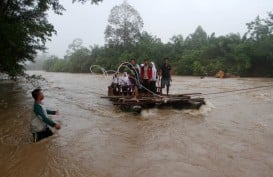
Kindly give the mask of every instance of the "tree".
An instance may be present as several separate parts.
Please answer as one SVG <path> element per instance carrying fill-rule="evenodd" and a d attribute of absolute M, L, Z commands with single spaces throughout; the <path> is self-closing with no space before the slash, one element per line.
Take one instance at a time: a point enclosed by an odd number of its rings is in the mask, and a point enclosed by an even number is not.
<path fill-rule="evenodd" d="M 268 11 L 268 16 L 270 17 L 266 19 L 262 19 L 258 16 L 253 22 L 247 23 L 248 30 L 247 35 L 251 36 L 247 39 L 247 44 L 250 49 L 248 53 L 247 53 L 251 61 L 251 66 L 254 66 L 250 69 L 251 74 L 254 76 L 260 75 L 267 76 L 272 76 L 273 74 L 273 52 L 272 54 L 273 48 L 273 13 Z"/>
<path fill-rule="evenodd" d="M 70 61 L 72 65 L 72 69 L 71 72 L 89 72 L 89 67 L 91 66 L 87 64 L 90 57 L 90 50 L 87 50 L 89 49 L 83 47 L 83 48 L 78 49 L 73 52 L 69 58 Z"/>
<path fill-rule="evenodd" d="M 22 74 L 24 69 L 23 64 L 26 61 L 33 61 L 38 49 L 39 50 L 45 50 L 45 42 L 56 32 L 53 27 L 47 20 L 46 15 L 46 11 L 52 8 L 56 14 L 61 14 L 64 9 L 59 3 L 58 0 L 53 0 L 49 1 L 43 0 L 36 1 L 34 0 L 27 0 L 23 1 L 19 0 L 6 0 L 4 1 L 0 1 L 0 58 L 1 56 L 0 65 L 0 72 L 6 73 L 13 77 L 19 74 Z"/>
<path fill-rule="evenodd" d="M 106 43 L 110 44 L 108 45 L 121 46 L 127 48 L 132 44 L 138 41 L 140 37 L 141 31 L 143 27 L 143 21 L 138 12 L 130 5 L 125 1 L 120 5 L 114 6 L 111 10 L 111 12 L 108 19 L 108 24 L 105 30 L 105 37 Z"/>
<path fill-rule="evenodd" d="M 269 19 L 261 19 L 258 15 L 255 20 L 251 22 L 246 24 L 248 29 L 247 35 L 248 34 L 250 35 L 250 39 L 257 40 L 262 40 L 267 38 L 271 36 L 272 38 L 273 32 L 273 13 L 269 12 L 268 15 L 269 15 Z"/>
<path fill-rule="evenodd" d="M 24 73 L 24 62 L 29 61 L 34 61 L 37 51 L 41 50 L 41 51 L 45 50 L 45 42 L 50 39 L 51 36 L 56 33 L 53 25 L 48 22 L 47 17 L 47 12 L 50 8 L 57 14 L 61 15 L 65 9 L 59 2 L 59 0 L 1 0 L 0 3 L 0 72 L 5 73 L 13 77 Z M 97 3 L 103 0 L 89 0 L 93 3 Z M 73 0 L 73 2 L 86 2 L 86 0 Z"/>
<path fill-rule="evenodd" d="M 53 71 L 51 72 L 58 71 L 54 68 L 56 68 L 55 66 L 58 60 L 61 60 L 56 56 L 51 56 L 44 62 L 43 67 L 43 69 L 46 71 Z"/>
<path fill-rule="evenodd" d="M 84 47 L 82 46 L 83 40 L 79 38 L 76 38 L 76 40 L 75 38 L 71 44 L 70 43 L 67 50 L 66 51 L 67 55 L 70 55 L 74 52 Z"/>
<path fill-rule="evenodd" d="M 203 45 L 207 43 L 208 39 L 208 35 L 207 34 L 203 29 L 201 26 L 198 26 L 193 34 L 191 34 L 187 37 L 185 41 L 185 45 L 186 45 L 191 48 L 194 49 L 198 49 L 203 46 Z"/>
<path fill-rule="evenodd" d="M 161 60 L 166 53 L 163 53 L 163 44 L 159 38 L 148 33 L 144 31 L 141 35 L 141 37 L 135 48 L 133 52 L 135 53 L 135 58 L 139 60 L 139 62 L 143 62 L 144 59 L 148 59 L 156 63 L 160 63 L 160 65 L 162 61 Z"/>

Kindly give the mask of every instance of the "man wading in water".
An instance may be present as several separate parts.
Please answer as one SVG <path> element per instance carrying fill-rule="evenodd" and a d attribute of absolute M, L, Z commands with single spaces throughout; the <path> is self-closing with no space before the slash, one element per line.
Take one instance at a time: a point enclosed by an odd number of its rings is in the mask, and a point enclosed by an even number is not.
<path fill-rule="evenodd" d="M 57 129 L 60 129 L 60 125 L 54 122 L 48 118 L 48 114 L 53 115 L 57 115 L 60 113 L 57 111 L 53 111 L 45 109 L 42 104 L 42 101 L 44 97 L 44 95 L 42 91 L 42 89 L 38 88 L 32 91 L 32 97 L 33 97 L 35 101 L 34 103 L 32 115 L 30 124 L 32 135 L 33 133 L 33 141 L 36 142 L 42 139 L 50 136 L 54 134 L 52 132 L 49 128 L 48 125 Z"/>

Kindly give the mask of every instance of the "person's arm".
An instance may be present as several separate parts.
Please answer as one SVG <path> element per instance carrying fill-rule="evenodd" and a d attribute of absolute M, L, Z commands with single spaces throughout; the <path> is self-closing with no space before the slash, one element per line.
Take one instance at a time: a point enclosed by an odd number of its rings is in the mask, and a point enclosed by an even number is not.
<path fill-rule="evenodd" d="M 169 71 L 170 81 L 172 81 L 171 72 L 172 70 L 170 65 L 169 67 Z"/>
<path fill-rule="evenodd" d="M 51 120 L 44 114 L 43 109 L 39 104 L 35 104 L 34 109 L 34 113 L 35 111 L 36 115 L 40 116 L 44 122 L 48 125 L 52 127 L 55 127 L 56 125 L 56 123 Z"/>
<path fill-rule="evenodd" d="M 143 67 L 141 67 L 140 70 L 140 79 L 142 80 L 143 79 L 144 71 Z"/>

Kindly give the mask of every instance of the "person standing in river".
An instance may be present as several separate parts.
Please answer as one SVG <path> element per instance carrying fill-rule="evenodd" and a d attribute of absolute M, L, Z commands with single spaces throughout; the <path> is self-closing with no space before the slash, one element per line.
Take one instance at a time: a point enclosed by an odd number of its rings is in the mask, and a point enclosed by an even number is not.
<path fill-rule="evenodd" d="M 30 124 L 31 131 L 33 135 L 33 141 L 34 143 L 39 141 L 45 138 L 53 135 L 53 132 L 49 129 L 48 125 L 57 129 L 60 129 L 60 125 L 52 121 L 48 116 L 48 114 L 53 115 L 59 115 L 59 111 L 52 111 L 44 108 L 42 104 L 42 101 L 44 97 L 44 95 L 42 91 L 43 90 L 39 88 L 32 90 L 32 97 L 34 98 L 34 102 L 32 114 Z"/>
<path fill-rule="evenodd" d="M 164 60 L 159 72 L 161 77 L 161 89 L 165 88 L 166 85 L 167 91 L 167 96 L 169 93 L 170 82 L 172 81 L 171 78 L 171 67 L 168 62 L 169 58 L 164 58 Z"/>

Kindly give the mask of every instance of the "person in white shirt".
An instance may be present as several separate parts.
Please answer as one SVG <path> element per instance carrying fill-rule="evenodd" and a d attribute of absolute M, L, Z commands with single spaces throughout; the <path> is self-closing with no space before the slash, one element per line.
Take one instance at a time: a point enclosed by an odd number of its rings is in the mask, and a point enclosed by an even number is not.
<path fill-rule="evenodd" d="M 150 62 L 150 65 L 152 69 L 152 76 L 150 80 L 150 90 L 154 93 L 156 93 L 157 89 L 156 88 L 157 74 L 157 70 L 155 65 L 154 62 Z"/>
<path fill-rule="evenodd" d="M 119 83 L 119 78 L 117 73 L 115 73 L 113 77 L 112 83 L 111 86 L 113 89 L 113 93 L 116 94 L 120 92 Z"/>
<path fill-rule="evenodd" d="M 124 94 L 128 94 L 131 83 L 128 76 L 127 72 L 124 72 L 122 78 L 121 79 L 121 83 L 122 93 Z"/>

